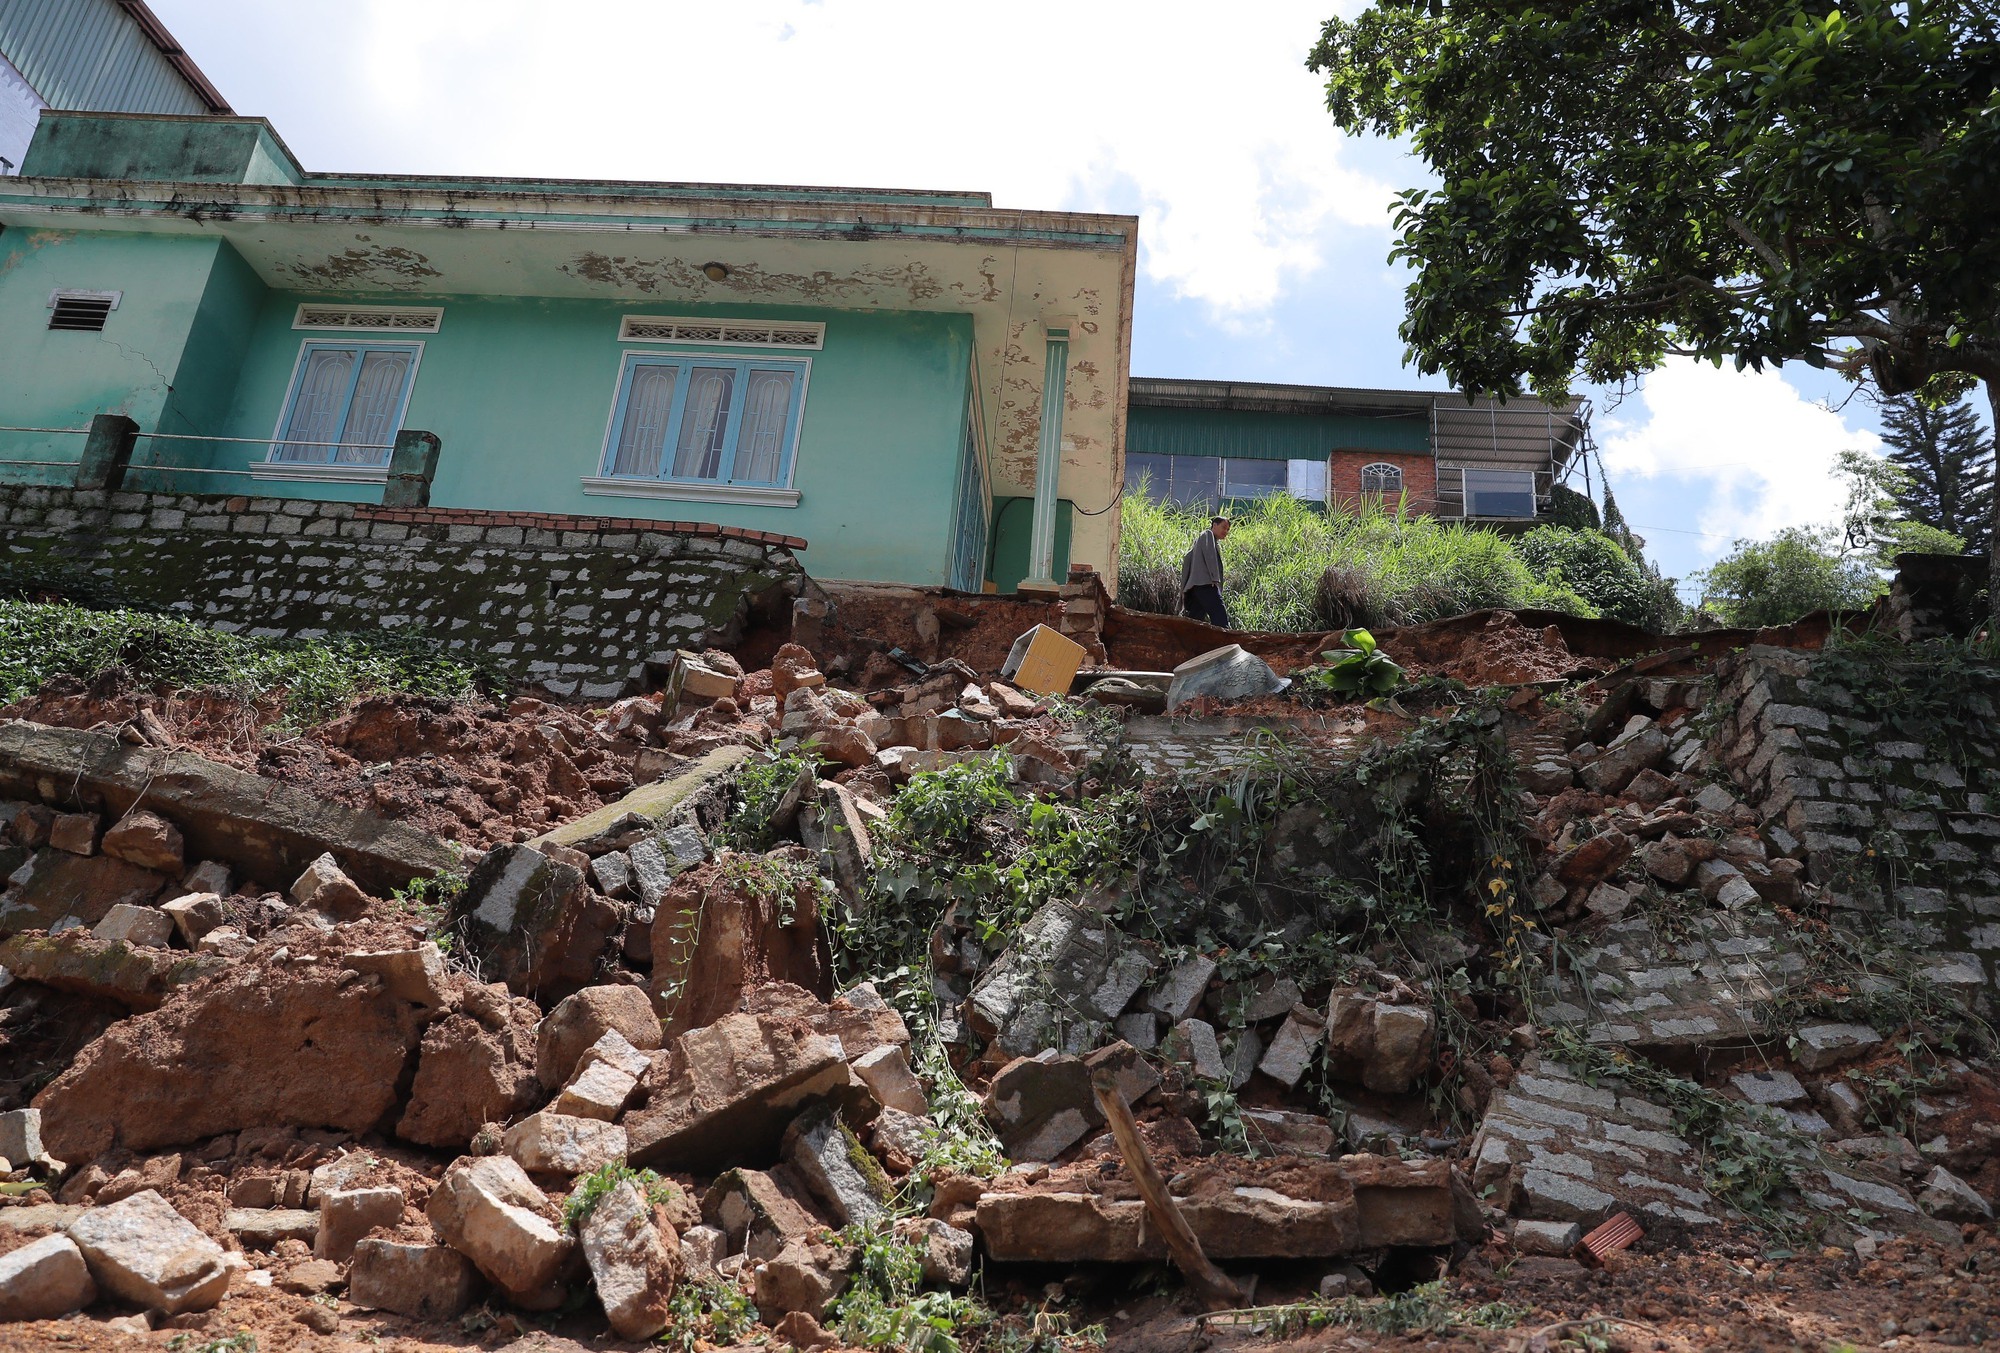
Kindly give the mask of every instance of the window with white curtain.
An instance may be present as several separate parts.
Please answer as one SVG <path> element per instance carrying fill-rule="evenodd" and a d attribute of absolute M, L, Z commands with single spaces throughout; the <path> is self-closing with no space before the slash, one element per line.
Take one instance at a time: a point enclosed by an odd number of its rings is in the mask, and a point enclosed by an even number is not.
<path fill-rule="evenodd" d="M 779 489 L 790 484 L 809 364 L 803 361 L 717 358 L 629 353 L 623 365 L 602 470 L 605 479 L 660 480 L 673 483 Z"/>
<path fill-rule="evenodd" d="M 405 412 L 421 352 L 422 344 L 307 342 L 302 349 L 268 460 L 275 464 L 363 469 L 386 467 Z"/>

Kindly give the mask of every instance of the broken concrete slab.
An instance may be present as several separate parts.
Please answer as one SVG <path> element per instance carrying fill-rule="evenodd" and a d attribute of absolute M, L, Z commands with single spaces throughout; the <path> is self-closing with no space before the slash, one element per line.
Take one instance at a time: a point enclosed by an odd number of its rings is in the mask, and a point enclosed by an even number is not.
<path fill-rule="evenodd" d="M 114 735 L 10 721 L 0 724 L 0 794 L 77 805 L 123 816 L 141 799 L 178 825 L 190 857 L 224 861 L 251 878 L 292 879 L 313 859 L 329 850 L 360 886 L 382 896 L 414 880 L 450 871 L 456 860 L 445 842 L 405 825 L 338 805 L 291 786 L 180 751 L 124 744 Z"/>
<path fill-rule="evenodd" d="M 66 1234 L 51 1234 L 0 1256 L 0 1323 L 55 1319 L 86 1307 L 97 1299 L 97 1289 L 80 1249 Z"/>
<path fill-rule="evenodd" d="M 656 1058 L 647 1082 L 651 1097 L 643 1109 L 627 1112 L 624 1121 L 629 1140 L 629 1158 L 634 1165 L 701 1172 L 774 1150 L 799 1105 L 848 1084 L 848 1072 L 841 1040 L 804 1027 L 797 1020 L 744 1013 L 726 1016 L 709 1026 L 681 1035 L 669 1053 Z"/>
<path fill-rule="evenodd" d="M 530 1309 L 549 1309 L 560 1303 L 566 1292 L 559 1279 L 574 1257 L 574 1241 L 551 1219 L 554 1210 L 547 1197 L 509 1156 L 459 1158 L 441 1177 L 427 1205 L 427 1214 L 440 1239 L 465 1256 L 514 1302 Z"/>
<path fill-rule="evenodd" d="M 112 1204 L 88 1210 L 70 1223 L 65 1233 L 76 1244 L 98 1286 L 113 1297 L 145 1310 L 163 1310 L 171 1316 L 216 1306 L 227 1290 L 230 1271 L 221 1248 L 172 1208 L 158 1192 L 148 1189 Z"/>
<path fill-rule="evenodd" d="M 381 1310 L 419 1320 L 448 1320 L 457 1317 L 469 1306 L 478 1284 L 478 1271 L 468 1258 L 447 1245 L 414 1244 L 383 1238 L 368 1238 L 358 1243 L 348 1272 L 346 1299 L 355 1306 L 371 1310 Z"/>
<path fill-rule="evenodd" d="M 579 847 L 629 813 L 657 823 L 666 822 L 696 810 L 706 798 L 725 796 L 730 779 L 753 749 L 738 745 L 718 747 L 692 759 L 665 778 L 640 786 L 622 798 L 528 842 L 531 847 L 560 846 Z"/>

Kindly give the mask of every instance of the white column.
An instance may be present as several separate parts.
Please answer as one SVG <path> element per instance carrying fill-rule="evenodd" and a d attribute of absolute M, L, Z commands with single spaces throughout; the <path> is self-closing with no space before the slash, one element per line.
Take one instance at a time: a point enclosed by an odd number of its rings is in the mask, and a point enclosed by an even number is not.
<path fill-rule="evenodd" d="M 1020 584 L 1024 588 L 1054 589 L 1062 581 L 1053 577 L 1056 524 L 1069 339 L 1069 329 L 1052 327 L 1047 330 L 1044 379 L 1029 556 L 1028 577 Z"/>

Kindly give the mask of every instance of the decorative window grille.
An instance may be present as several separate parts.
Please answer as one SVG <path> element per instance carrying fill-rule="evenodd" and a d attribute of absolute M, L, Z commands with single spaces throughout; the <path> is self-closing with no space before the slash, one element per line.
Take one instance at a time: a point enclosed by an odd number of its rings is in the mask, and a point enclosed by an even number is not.
<path fill-rule="evenodd" d="M 1360 474 L 1360 490 L 1362 494 L 1386 497 L 1397 495 L 1403 491 L 1404 473 L 1399 466 L 1388 463 L 1371 463 L 1362 468 Z"/>
<path fill-rule="evenodd" d="M 755 346 L 815 350 L 823 348 L 824 324 L 811 322 L 748 321 L 642 316 L 627 316 L 622 319 L 619 336 L 620 342 L 666 342 L 707 345 Z"/>
<path fill-rule="evenodd" d="M 118 307 L 122 292 L 72 291 L 52 292 L 48 304 L 50 315 L 47 329 L 62 331 L 100 332 L 105 328 L 109 313 Z"/>
<path fill-rule="evenodd" d="M 303 304 L 299 306 L 293 329 L 333 329 L 354 331 L 436 333 L 440 329 L 443 312 L 442 307 L 408 307 L 340 306 Z"/>

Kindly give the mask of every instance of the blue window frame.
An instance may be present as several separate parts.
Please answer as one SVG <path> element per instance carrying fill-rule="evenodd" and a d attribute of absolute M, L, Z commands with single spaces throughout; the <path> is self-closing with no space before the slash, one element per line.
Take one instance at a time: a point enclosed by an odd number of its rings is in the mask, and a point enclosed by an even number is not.
<path fill-rule="evenodd" d="M 809 369 L 808 361 L 633 353 L 625 357 L 600 472 L 607 478 L 783 489 L 791 482 Z"/>
<path fill-rule="evenodd" d="M 351 467 L 386 467 L 403 421 L 422 350 L 422 343 L 362 343 L 309 340 L 302 347 L 269 457 L 270 463 Z"/>

